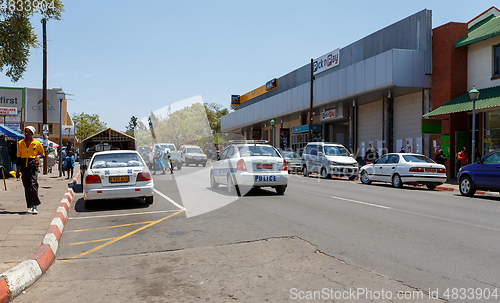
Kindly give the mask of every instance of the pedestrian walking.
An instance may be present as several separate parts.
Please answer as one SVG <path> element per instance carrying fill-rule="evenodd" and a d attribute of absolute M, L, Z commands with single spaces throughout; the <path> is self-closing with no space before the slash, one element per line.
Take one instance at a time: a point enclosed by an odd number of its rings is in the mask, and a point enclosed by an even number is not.
<path fill-rule="evenodd" d="M 66 149 L 66 154 L 65 165 L 68 175 L 66 179 L 72 179 L 73 177 L 73 169 L 75 165 L 75 157 L 74 159 L 75 151 L 71 141 L 68 141 L 68 145 Z"/>
<path fill-rule="evenodd" d="M 35 128 L 32 126 L 28 126 L 24 128 L 25 138 L 18 143 L 17 150 L 17 161 L 16 178 L 19 178 L 21 172 L 21 177 L 25 192 L 25 196 L 28 209 L 28 213 L 36 214 L 38 213 L 37 206 L 41 204 L 38 194 L 38 184 L 37 180 L 38 176 L 38 167 L 40 163 L 40 155 L 44 155 L 44 151 L 42 145 L 39 141 L 33 139 L 33 135 L 35 134 Z"/>
<path fill-rule="evenodd" d="M 156 174 L 156 170 L 162 169 L 162 172 L 161 174 L 166 174 L 165 165 L 163 158 L 164 152 L 160 146 L 161 145 L 155 145 L 155 154 L 154 159 L 155 163 L 154 170 L 154 174 Z"/>
<path fill-rule="evenodd" d="M 173 173 L 173 168 L 172 161 L 170 161 L 171 153 L 171 151 L 169 147 L 166 147 L 164 151 L 163 159 L 168 162 L 170 169 L 172 175 Z"/>
<path fill-rule="evenodd" d="M 368 150 L 366 151 L 365 156 L 365 160 L 368 162 L 372 162 L 378 159 L 378 154 L 376 150 L 374 149 L 372 144 L 369 144 Z"/>
<path fill-rule="evenodd" d="M 48 148 L 47 149 L 47 162 L 48 172 L 51 173 L 52 173 L 53 166 L 55 165 L 57 157 L 57 152 L 55 148 L 53 147 L 53 143 L 50 143 Z"/>
<path fill-rule="evenodd" d="M 444 151 L 445 150 L 441 149 L 439 150 L 439 154 L 437 154 L 435 159 L 436 163 L 440 164 L 445 165 L 447 160 L 448 160 L 446 156 L 444 155 Z"/>

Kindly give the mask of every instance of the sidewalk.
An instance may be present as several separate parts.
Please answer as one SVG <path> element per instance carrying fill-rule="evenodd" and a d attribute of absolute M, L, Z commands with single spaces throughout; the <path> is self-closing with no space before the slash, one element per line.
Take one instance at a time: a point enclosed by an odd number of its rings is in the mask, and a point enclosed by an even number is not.
<path fill-rule="evenodd" d="M 75 166 L 73 180 L 65 179 L 65 177 L 59 177 L 59 172 L 55 166 L 53 172 L 46 175 L 40 173 L 38 177 L 39 189 L 39 196 L 42 204 L 38 206 L 38 214 L 27 213 L 27 209 L 22 181 L 11 177 L 6 180 L 6 191 L 3 180 L 0 183 L 0 284 L 0 303 L 4 302 L 5 293 L 1 292 L 5 289 L 5 284 L 9 287 L 11 300 L 14 291 L 23 291 L 30 284 L 20 290 L 14 289 L 21 281 L 12 281 L 16 275 L 11 272 L 21 269 L 17 274 L 23 275 L 21 265 L 27 260 L 36 261 L 43 267 L 42 263 L 38 259 L 42 253 L 46 259 L 47 255 L 44 249 L 49 247 L 52 249 L 51 253 L 55 255 L 59 238 L 67 215 L 67 209 L 61 208 L 62 198 L 70 204 L 74 193 L 71 188 L 79 175 L 79 165 Z M 56 239 L 50 243 L 46 243 L 48 234 L 56 235 Z M 45 259 L 46 266 L 50 265 L 54 257 L 49 262 Z M 47 269 L 41 268 L 41 272 Z"/>

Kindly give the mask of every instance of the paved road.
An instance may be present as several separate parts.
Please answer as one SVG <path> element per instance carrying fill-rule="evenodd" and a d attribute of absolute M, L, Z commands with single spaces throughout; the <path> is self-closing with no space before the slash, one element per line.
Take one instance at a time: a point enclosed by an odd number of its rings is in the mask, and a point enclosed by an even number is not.
<path fill-rule="evenodd" d="M 92 210 L 85 210 L 82 198 L 75 202 L 63 235 L 56 263 L 33 289 L 31 295 L 52 294 L 47 285 L 64 284 L 64 279 L 56 274 L 72 268 L 75 280 L 91 280 L 89 285 L 97 285 L 105 280 L 106 289 L 96 290 L 96 298 L 111 296 L 119 297 L 121 279 L 131 274 L 129 263 L 133 263 L 133 275 L 145 285 L 140 275 L 155 273 L 154 262 L 161 263 L 160 270 L 169 271 L 195 261 L 169 256 L 169 262 L 151 255 L 158 252 L 194 253 L 194 259 L 206 264 L 211 264 L 213 254 L 221 256 L 222 252 L 195 251 L 202 248 L 225 248 L 237 243 L 260 243 L 264 239 L 301 239 L 323 253 L 369 272 L 373 272 L 427 292 L 439 289 L 441 297 L 447 288 L 498 288 L 499 234 L 500 230 L 499 215 L 500 199 L 484 197 L 465 198 L 451 192 L 431 191 L 420 188 L 395 189 L 387 185 L 366 185 L 346 180 L 324 180 L 292 175 L 285 195 L 277 195 L 273 189 L 251 190 L 244 198 L 229 196 L 224 185 L 215 190 L 208 187 L 208 170 L 200 167 L 185 167 L 171 175 L 154 176 L 157 191 L 154 204 L 149 206 L 137 201 L 104 202 Z M 164 291 L 164 284 L 153 286 L 149 280 L 144 295 L 150 301 L 155 291 Z M 205 274 L 218 276 L 216 267 L 205 269 Z M 181 288 L 191 284 L 181 278 L 176 285 Z M 14 302 L 29 302 L 30 296 L 26 295 Z M 287 284 L 287 288 L 300 286 L 303 281 Z M 289 245 L 284 244 L 273 247 L 273 252 Z M 89 290 L 82 284 L 79 289 L 83 294 Z M 327 257 L 318 263 L 323 264 L 330 262 Z M 73 295 L 78 294 L 78 289 L 73 289 Z M 242 256 L 249 251 L 239 251 Z M 92 277 L 98 273 L 100 280 Z M 287 247 L 287 252 L 295 250 Z"/>

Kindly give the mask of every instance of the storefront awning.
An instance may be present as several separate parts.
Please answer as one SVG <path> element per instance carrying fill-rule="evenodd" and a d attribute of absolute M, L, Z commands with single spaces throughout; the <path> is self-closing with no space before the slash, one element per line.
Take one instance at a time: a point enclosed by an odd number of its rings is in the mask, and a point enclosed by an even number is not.
<path fill-rule="evenodd" d="M 16 139 L 14 140 L 24 139 L 25 136 L 22 134 L 4 125 L 1 125 L 0 123 L 0 132 L 4 133 L 7 136 L 5 137 L 10 137 Z"/>
<path fill-rule="evenodd" d="M 464 93 L 458 97 L 437 108 L 430 112 L 423 115 L 425 117 L 433 116 L 437 115 L 472 111 L 473 103 L 468 93 Z M 500 106 L 500 86 L 489 88 L 479 90 L 480 93 L 478 99 L 475 103 L 476 110 L 478 110 Z"/>

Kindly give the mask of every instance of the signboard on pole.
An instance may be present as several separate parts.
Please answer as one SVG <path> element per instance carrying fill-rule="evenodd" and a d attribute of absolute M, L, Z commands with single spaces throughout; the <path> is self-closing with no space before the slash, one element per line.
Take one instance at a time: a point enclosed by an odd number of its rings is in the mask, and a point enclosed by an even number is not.
<path fill-rule="evenodd" d="M 5 115 L 14 116 L 18 114 L 18 109 L 15 107 L 0 107 L 0 115 Z"/>
<path fill-rule="evenodd" d="M 319 73 L 323 72 L 331 68 L 338 66 L 340 63 L 339 59 L 339 55 L 340 49 L 338 48 L 314 60 L 313 65 L 313 74 L 315 75 Z"/>

